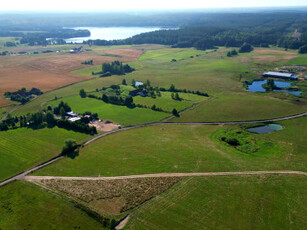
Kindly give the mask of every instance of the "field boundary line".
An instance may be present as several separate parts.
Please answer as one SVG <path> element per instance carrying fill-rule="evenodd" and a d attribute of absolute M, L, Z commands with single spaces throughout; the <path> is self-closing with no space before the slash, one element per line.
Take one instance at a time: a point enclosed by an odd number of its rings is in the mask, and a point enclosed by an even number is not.
<path fill-rule="evenodd" d="M 172 177 L 182 177 L 205 176 L 226 176 L 249 175 L 254 175 L 275 174 L 302 175 L 307 176 L 307 172 L 300 171 L 282 170 L 274 170 L 272 171 L 250 171 L 216 172 L 202 172 L 180 173 L 162 173 L 150 174 L 130 175 L 124 176 L 102 177 L 73 177 L 51 176 L 26 176 L 22 179 L 30 182 L 40 180 L 64 180 L 87 181 L 85 180 L 92 181 L 97 181 L 102 180 L 106 181 L 113 180 L 134 179 L 141 178 L 149 178 Z"/>

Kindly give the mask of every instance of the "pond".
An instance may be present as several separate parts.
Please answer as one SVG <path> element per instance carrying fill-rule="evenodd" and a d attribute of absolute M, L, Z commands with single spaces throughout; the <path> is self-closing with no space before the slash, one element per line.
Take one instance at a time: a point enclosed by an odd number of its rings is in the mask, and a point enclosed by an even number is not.
<path fill-rule="evenodd" d="M 259 134 L 263 134 L 272 132 L 280 130 L 283 128 L 281 125 L 275 124 L 270 124 L 268 125 L 260 126 L 247 129 L 249 131 L 254 132 Z"/>
<path fill-rule="evenodd" d="M 248 91 L 253 92 L 266 92 L 266 90 L 262 85 L 268 82 L 266 81 L 268 80 L 262 80 L 260 81 L 252 81 L 254 82 L 250 85 L 248 85 Z M 280 81 L 276 81 L 274 80 L 275 85 L 280 88 L 286 88 L 291 86 L 291 83 L 287 82 Z M 299 91 L 293 91 L 281 89 L 282 90 L 272 90 L 275 91 L 280 91 L 292 94 L 298 96 L 303 92 Z"/>
<path fill-rule="evenodd" d="M 89 30 L 91 34 L 89 37 L 81 37 L 65 39 L 66 42 L 69 43 L 73 42 L 74 43 L 82 43 L 83 41 L 99 39 L 104 40 L 110 40 L 125 39 L 141 33 L 149 32 L 163 29 L 159 27 L 72 27 L 69 29 L 82 30 Z"/>

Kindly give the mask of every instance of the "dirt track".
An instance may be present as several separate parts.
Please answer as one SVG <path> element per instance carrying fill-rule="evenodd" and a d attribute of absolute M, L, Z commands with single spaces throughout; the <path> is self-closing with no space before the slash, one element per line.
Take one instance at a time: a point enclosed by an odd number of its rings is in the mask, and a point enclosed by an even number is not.
<path fill-rule="evenodd" d="M 113 180 L 130 179 L 143 178 L 166 177 L 180 177 L 203 176 L 220 176 L 243 175 L 252 175 L 275 174 L 286 174 L 303 175 L 307 176 L 306 172 L 299 171 L 277 170 L 275 171 L 252 171 L 230 172 L 206 172 L 184 173 L 160 173 L 152 174 L 130 175 L 126 176 L 106 177 L 71 177 L 49 176 L 26 176 L 22 179 L 29 181 L 46 180 L 56 179 L 54 180 L 74 180 L 78 181 L 83 180 Z"/>

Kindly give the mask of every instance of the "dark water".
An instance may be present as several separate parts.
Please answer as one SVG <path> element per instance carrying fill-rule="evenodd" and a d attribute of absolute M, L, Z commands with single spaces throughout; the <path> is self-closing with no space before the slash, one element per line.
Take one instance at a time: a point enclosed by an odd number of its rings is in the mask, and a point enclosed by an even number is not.
<path fill-rule="evenodd" d="M 277 131 L 282 129 L 282 126 L 277 124 L 271 124 L 263 126 L 262 126 L 246 129 L 252 132 L 254 132 L 259 134 L 263 134 L 272 132 Z"/>
<path fill-rule="evenodd" d="M 267 80 L 263 80 L 261 81 L 253 81 L 253 83 L 252 84 L 248 86 L 248 91 L 253 92 L 266 92 L 265 88 L 262 87 L 263 84 L 267 83 Z M 291 86 L 291 83 L 287 82 L 279 81 L 274 81 L 275 85 L 280 88 L 286 88 Z M 301 91 L 297 91 L 281 90 L 272 90 L 275 91 L 280 91 L 292 94 L 298 96 L 302 93 Z"/>

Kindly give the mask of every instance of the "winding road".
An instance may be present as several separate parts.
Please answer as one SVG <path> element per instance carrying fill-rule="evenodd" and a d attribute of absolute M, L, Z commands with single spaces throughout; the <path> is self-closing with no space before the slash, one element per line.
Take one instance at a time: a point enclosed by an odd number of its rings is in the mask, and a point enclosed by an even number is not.
<path fill-rule="evenodd" d="M 307 111 L 303 113 L 288 116 L 275 118 L 271 119 L 258 120 L 242 121 L 235 121 L 213 122 L 161 122 L 149 123 L 140 125 L 130 126 L 123 128 L 114 130 L 98 135 L 87 141 L 82 145 L 87 145 L 96 140 L 108 135 L 123 131 L 137 128 L 153 126 L 160 125 L 215 125 L 224 125 L 247 124 L 252 124 L 257 123 L 272 122 L 286 120 L 293 119 L 305 116 L 307 115 Z M 27 175 L 37 170 L 47 166 L 64 157 L 60 155 L 47 161 L 28 170 L 11 177 L 0 182 L 0 187 L 6 184 L 15 180 L 22 179 Z M 269 173 L 275 172 L 273 171 L 266 171 Z M 217 172 L 220 173 L 224 173 L 222 172 Z M 299 173 L 303 173 L 305 172 L 301 172 Z M 240 173 L 242 172 L 237 172 Z"/>

